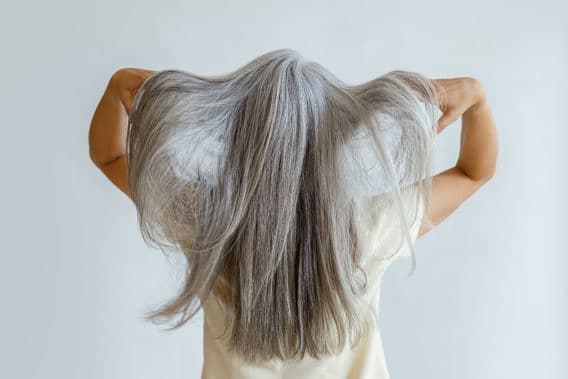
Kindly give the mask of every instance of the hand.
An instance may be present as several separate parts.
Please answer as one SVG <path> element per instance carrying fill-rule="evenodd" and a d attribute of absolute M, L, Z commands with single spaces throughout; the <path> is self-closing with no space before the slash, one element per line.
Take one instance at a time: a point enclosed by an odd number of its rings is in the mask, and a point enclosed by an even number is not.
<path fill-rule="evenodd" d="M 438 134 L 450 124 L 457 120 L 464 112 L 471 108 L 480 106 L 486 101 L 484 89 L 481 84 L 477 79 L 469 77 L 459 77 L 461 78 L 441 79 L 434 79 L 433 81 L 437 89 L 437 94 L 441 109 L 443 114 L 438 121 L 437 130 Z"/>
<path fill-rule="evenodd" d="M 157 71 L 134 68 L 123 68 L 116 71 L 112 76 L 108 85 L 111 86 L 116 90 L 120 97 L 120 99 L 128 115 L 130 116 L 132 105 L 139 88 L 145 81 L 149 77 Z"/>

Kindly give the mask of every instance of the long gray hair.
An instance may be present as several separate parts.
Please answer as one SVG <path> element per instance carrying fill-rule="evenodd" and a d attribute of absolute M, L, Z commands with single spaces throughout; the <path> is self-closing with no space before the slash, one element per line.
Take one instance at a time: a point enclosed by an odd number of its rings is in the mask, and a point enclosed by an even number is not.
<path fill-rule="evenodd" d="M 179 316 L 170 331 L 190 320 L 212 294 L 221 300 L 229 313 L 226 326 L 230 332 L 230 347 L 247 360 L 301 357 L 307 354 L 316 358 L 341 350 L 348 338 L 353 346 L 364 332 L 366 277 L 361 265 L 361 237 L 358 226 L 365 208 L 361 199 L 381 198 L 396 206 L 401 229 L 412 252 L 412 270 L 416 266 L 402 192 L 427 204 L 431 186 L 430 167 L 436 120 L 430 104 L 438 105 L 433 82 L 417 73 L 396 70 L 357 86 L 346 85 L 317 63 L 305 60 L 297 51 L 282 48 L 262 55 L 237 70 L 222 76 L 202 76 L 180 70 L 169 69 L 156 72 L 144 82 L 134 101 L 127 132 L 127 158 L 129 185 L 145 243 L 165 251 L 181 251 L 187 261 L 184 284 L 175 298 L 146 314 L 146 319 L 161 323 Z"/>

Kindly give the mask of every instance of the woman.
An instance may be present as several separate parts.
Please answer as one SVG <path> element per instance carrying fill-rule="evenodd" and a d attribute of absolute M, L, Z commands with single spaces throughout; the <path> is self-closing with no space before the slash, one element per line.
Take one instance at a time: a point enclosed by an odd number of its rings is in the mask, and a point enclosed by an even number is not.
<path fill-rule="evenodd" d="M 136 204 L 143 239 L 152 246 L 182 252 L 187 260 L 186 281 L 176 297 L 148 315 L 146 319 L 161 323 L 178 317 L 172 328 L 177 328 L 193 317 L 200 308 L 204 310 L 204 362 L 201 378 L 388 378 L 378 328 L 379 283 L 386 268 L 398 258 L 414 257 L 414 241 L 442 221 L 494 175 L 497 156 L 497 134 L 489 105 L 479 80 L 464 78 L 431 80 L 412 72 L 394 71 L 359 85 L 346 85 L 316 62 L 310 62 L 291 49 L 267 52 L 232 73 L 210 78 L 179 70 L 152 71 L 130 68 L 118 70 L 112 77 L 92 119 L 89 137 L 91 158 L 104 174 Z M 432 176 L 430 172 L 434 136 L 462 116 L 461 150 L 455 166 Z"/>

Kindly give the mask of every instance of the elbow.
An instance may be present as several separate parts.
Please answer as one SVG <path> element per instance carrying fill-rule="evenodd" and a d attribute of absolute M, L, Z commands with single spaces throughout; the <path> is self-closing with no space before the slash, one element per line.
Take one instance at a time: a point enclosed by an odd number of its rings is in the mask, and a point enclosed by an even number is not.
<path fill-rule="evenodd" d="M 93 147 L 90 143 L 89 145 L 89 150 L 88 152 L 90 161 L 96 165 L 98 165 L 98 161 L 97 156 Z"/>
<path fill-rule="evenodd" d="M 474 180 L 478 182 L 483 185 L 484 184 L 485 184 L 493 179 L 495 175 L 495 167 L 487 172 L 474 178 L 471 179 Z"/>
<path fill-rule="evenodd" d="M 88 152 L 90 161 L 96 165 L 97 167 L 101 163 L 100 160 L 100 151 L 96 147 L 95 131 L 92 125 L 91 125 L 90 129 L 89 127 L 87 146 L 88 144 Z"/>
<path fill-rule="evenodd" d="M 488 174 L 482 177 L 477 179 L 477 181 L 480 185 L 484 185 L 489 182 L 494 178 L 494 172 L 489 174 Z"/>
<path fill-rule="evenodd" d="M 90 152 L 89 155 L 89 157 L 92 163 L 96 166 L 100 168 L 101 167 L 104 165 L 104 161 L 103 163 L 100 159 L 98 159 L 96 155 L 95 155 Z"/>
<path fill-rule="evenodd" d="M 126 155 L 124 154 L 119 154 L 110 158 L 108 157 L 101 158 L 100 155 L 95 154 L 91 152 L 90 151 L 89 156 L 92 162 L 99 168 L 103 168 L 103 167 L 113 163 L 122 158 Z"/>
<path fill-rule="evenodd" d="M 101 159 L 100 155 L 94 147 L 89 140 L 89 153 L 88 151 L 90 161 L 96 165 L 98 168 L 103 163 Z"/>
<path fill-rule="evenodd" d="M 485 183 L 493 179 L 496 173 L 496 162 L 497 164 L 496 160 L 487 172 L 483 175 L 482 180 Z"/>
<path fill-rule="evenodd" d="M 456 167 L 468 178 L 473 182 L 474 182 L 479 186 L 481 186 L 492 180 L 494 178 L 496 171 L 496 167 L 494 166 L 487 170 L 483 170 L 482 172 L 470 172 L 462 167 L 458 165 Z"/>
<path fill-rule="evenodd" d="M 99 168 L 103 167 L 103 166 L 109 162 L 109 160 L 108 159 L 101 156 L 100 152 L 90 146 L 89 149 L 89 158 L 93 164 Z"/>

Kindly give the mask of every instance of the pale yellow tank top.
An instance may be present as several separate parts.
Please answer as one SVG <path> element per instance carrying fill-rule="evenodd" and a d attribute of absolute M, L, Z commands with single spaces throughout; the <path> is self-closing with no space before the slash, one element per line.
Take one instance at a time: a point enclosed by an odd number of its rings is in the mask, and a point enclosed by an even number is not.
<path fill-rule="evenodd" d="M 278 361 L 267 361 L 261 364 L 249 364 L 229 352 L 223 339 L 213 337 L 222 334 L 224 323 L 224 314 L 218 304 L 212 297 L 203 306 L 204 315 L 203 354 L 204 359 L 202 370 L 201 379 L 278 379 L 286 378 L 295 379 L 389 379 L 379 328 L 365 335 L 354 349 L 347 345 L 341 353 L 318 360 L 308 357 L 300 360 Z M 367 235 L 364 246 L 362 265 L 367 272 L 369 289 L 366 299 L 378 312 L 381 280 L 386 270 L 393 261 L 410 257 L 410 248 L 403 242 L 399 251 L 392 255 L 401 242 L 401 231 L 395 214 L 390 209 L 381 214 L 380 218 L 373 218 L 373 212 L 369 212 L 369 222 L 364 229 Z M 424 206 L 421 198 L 416 205 L 409 207 L 413 215 L 414 210 L 418 211 L 416 221 L 409 224 L 414 245 L 423 216 Z M 382 251 L 390 251 L 388 259 L 384 259 Z"/>

